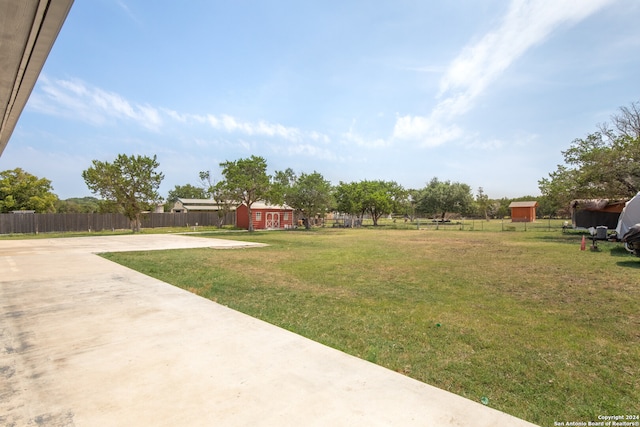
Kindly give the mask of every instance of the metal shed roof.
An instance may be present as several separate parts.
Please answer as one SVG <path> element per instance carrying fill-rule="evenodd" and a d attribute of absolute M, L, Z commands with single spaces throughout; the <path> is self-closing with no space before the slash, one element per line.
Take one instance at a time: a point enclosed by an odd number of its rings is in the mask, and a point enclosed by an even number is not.
<path fill-rule="evenodd" d="M 194 199 L 182 198 L 178 198 L 178 201 L 182 203 L 183 205 L 187 206 L 195 205 L 199 205 L 218 206 L 219 204 L 218 202 L 212 199 Z"/>
<path fill-rule="evenodd" d="M 263 201 L 257 201 L 252 204 L 252 209 L 260 209 L 281 210 L 293 210 L 293 208 L 287 205 L 276 205 L 268 204 Z"/>
<path fill-rule="evenodd" d="M 509 208 L 526 208 L 535 207 L 539 206 L 537 201 L 522 201 L 520 202 L 512 202 L 509 206 Z"/>

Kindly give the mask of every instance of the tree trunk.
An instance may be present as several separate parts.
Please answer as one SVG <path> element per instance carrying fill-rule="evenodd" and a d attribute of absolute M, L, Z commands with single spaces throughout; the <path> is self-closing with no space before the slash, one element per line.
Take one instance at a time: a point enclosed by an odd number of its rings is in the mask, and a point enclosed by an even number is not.
<path fill-rule="evenodd" d="M 248 226 L 248 230 L 249 232 L 253 232 L 254 231 L 251 206 L 250 204 L 247 204 L 248 212 L 248 217 L 249 221 Z"/>
<path fill-rule="evenodd" d="M 134 233 L 139 232 L 141 228 L 140 213 L 136 214 L 135 218 L 131 220 L 132 226 L 132 230 Z"/>

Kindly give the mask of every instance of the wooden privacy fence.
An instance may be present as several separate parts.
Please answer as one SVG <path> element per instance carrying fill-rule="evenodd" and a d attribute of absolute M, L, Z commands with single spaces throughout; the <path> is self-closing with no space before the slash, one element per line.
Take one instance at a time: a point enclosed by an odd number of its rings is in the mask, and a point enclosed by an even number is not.
<path fill-rule="evenodd" d="M 10 213 L 8 214 L 0 214 L 0 234 L 9 234 L 59 232 L 73 232 L 130 229 L 132 224 L 124 215 L 113 213 L 68 213 L 63 214 L 51 213 L 46 214 L 30 213 Z M 185 213 L 144 213 L 141 218 L 142 228 L 177 227 L 210 226 L 235 225 L 235 212 L 228 213 L 221 218 L 217 212 L 189 212 Z"/>

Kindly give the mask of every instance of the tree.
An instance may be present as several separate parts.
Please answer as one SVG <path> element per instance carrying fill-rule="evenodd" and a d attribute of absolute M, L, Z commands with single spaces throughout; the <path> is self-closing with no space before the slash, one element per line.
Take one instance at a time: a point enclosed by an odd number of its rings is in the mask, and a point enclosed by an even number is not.
<path fill-rule="evenodd" d="M 503 218 L 507 217 L 511 215 L 511 210 L 509 207 L 512 201 L 513 200 L 508 198 L 504 197 L 496 201 L 496 205 L 495 207 L 496 213 L 498 218 Z"/>
<path fill-rule="evenodd" d="M 56 213 L 90 213 L 99 212 L 100 208 L 100 200 L 94 197 L 85 197 L 81 198 L 71 198 L 63 200 L 59 200 L 56 204 Z"/>
<path fill-rule="evenodd" d="M 91 167 L 81 173 L 90 191 L 99 195 L 108 202 L 115 204 L 120 210 L 132 223 L 132 228 L 135 232 L 140 230 L 140 216 L 143 211 L 148 210 L 161 199 L 157 191 L 164 175 L 156 170 L 159 166 L 155 155 L 151 157 L 119 154 L 112 163 L 93 160 Z"/>
<path fill-rule="evenodd" d="M 276 171 L 272 177 L 271 184 L 267 198 L 271 204 L 283 204 L 287 203 L 285 200 L 287 196 L 292 190 L 292 189 L 296 184 L 298 177 L 291 167 L 283 171 Z"/>
<path fill-rule="evenodd" d="M 556 170 L 538 182 L 540 190 L 545 198 L 545 202 L 550 208 L 566 209 L 572 199 L 591 198 L 626 199 L 634 196 L 640 189 L 640 103 L 635 102 L 629 107 L 621 107 L 619 113 L 612 115 L 611 122 L 599 125 L 600 131 L 588 135 L 582 139 L 575 139 L 567 150 L 563 151 L 564 165 L 558 165 Z"/>
<path fill-rule="evenodd" d="M 587 138 L 574 140 L 569 149 L 563 152 L 565 162 L 577 171 L 576 177 L 578 186 L 577 190 L 585 197 L 596 197 L 608 195 L 612 197 L 634 196 L 640 189 L 640 140 L 625 135 L 617 136 L 613 139 L 604 139 L 601 133 L 597 132 L 587 136 Z"/>
<path fill-rule="evenodd" d="M 200 171 L 199 174 L 200 184 L 203 190 L 204 190 L 205 198 L 214 198 L 214 193 L 216 185 L 214 181 L 210 171 Z"/>
<path fill-rule="evenodd" d="M 32 210 L 38 213 L 55 212 L 55 203 L 59 199 L 52 191 L 51 181 L 45 178 L 40 178 L 27 172 L 20 168 L 10 170 L 6 170 L 0 173 L 0 212 L 5 213 L 17 210 Z"/>
<path fill-rule="evenodd" d="M 400 211 L 405 212 L 410 204 L 408 191 L 394 181 L 384 181 L 380 180 L 370 181 L 366 180 L 355 183 L 346 183 L 340 182 L 335 192 L 336 198 L 337 209 L 342 212 L 362 216 L 366 213 L 370 214 L 373 221 L 374 226 L 377 226 L 379 218 L 387 214 Z"/>
<path fill-rule="evenodd" d="M 200 184 L 203 192 L 204 198 L 208 198 L 214 200 L 220 209 L 216 210 L 218 220 L 218 227 L 222 227 L 226 218 L 228 213 L 232 211 L 236 203 L 223 185 L 225 183 L 221 182 L 215 183 L 215 182 L 210 171 L 199 171 Z"/>
<path fill-rule="evenodd" d="M 583 198 L 596 198 L 623 199 L 633 197 L 640 189 L 640 138 L 632 138 L 625 135 L 617 136 L 613 139 L 604 138 L 600 132 L 596 132 L 583 139 L 575 139 L 567 150 L 562 152 L 566 164 L 558 166 L 556 171 L 549 174 L 549 178 L 544 178 L 539 181 L 539 187 L 543 195 L 557 198 L 557 204 L 566 203 L 572 199 Z"/>
<path fill-rule="evenodd" d="M 235 202 L 239 203 L 243 203 L 248 207 L 249 223 L 249 231 L 254 232 L 251 205 L 258 200 L 264 200 L 268 197 L 271 183 L 270 178 L 266 172 L 267 165 L 265 159 L 261 157 L 252 155 L 250 158 L 220 163 L 224 180 L 219 183 L 218 190 Z"/>
<path fill-rule="evenodd" d="M 479 212 L 488 222 L 489 218 L 489 210 L 491 202 L 488 196 L 484 192 L 483 187 L 479 187 L 477 195 L 475 200 L 478 207 Z"/>
<path fill-rule="evenodd" d="M 340 181 L 338 186 L 335 188 L 335 192 L 334 194 L 336 202 L 336 209 L 340 212 L 351 215 L 363 216 L 364 210 L 362 203 L 362 197 L 360 196 L 361 188 L 359 184 L 355 182 L 347 183 Z"/>
<path fill-rule="evenodd" d="M 169 190 L 166 201 L 164 207 L 166 211 L 171 211 L 178 199 L 204 199 L 208 198 L 206 192 L 204 188 L 195 186 L 191 184 L 185 184 L 183 185 L 175 185 L 174 189 Z"/>
<path fill-rule="evenodd" d="M 501 204 L 499 200 L 493 199 L 491 199 L 487 207 L 487 211 L 489 218 L 493 218 L 500 217 Z M 502 215 L 505 216 L 507 215 Z"/>
<path fill-rule="evenodd" d="M 417 209 L 421 212 L 431 214 L 440 214 L 443 221 L 447 212 L 463 214 L 468 211 L 472 204 L 473 200 L 470 186 L 462 183 L 446 181 L 442 182 L 434 177 L 423 190 L 417 205 Z"/>
<path fill-rule="evenodd" d="M 378 225 L 378 221 L 383 215 L 387 215 L 400 210 L 402 206 L 404 206 L 408 199 L 408 192 L 401 186 L 393 181 L 384 181 L 380 180 L 370 181 L 365 180 L 360 183 L 361 189 L 360 193 L 362 209 L 371 215 L 374 227 Z"/>
<path fill-rule="evenodd" d="M 321 174 L 315 171 L 311 174 L 301 173 L 298 177 L 290 168 L 284 171 L 276 172 L 274 177 L 270 199 L 272 201 L 285 203 L 300 212 L 307 219 L 304 223 L 306 228 L 309 229 L 311 225 L 309 219 L 318 215 L 324 215 L 329 208 L 333 205 L 332 186 Z"/>
<path fill-rule="evenodd" d="M 575 169 L 570 169 L 563 165 L 559 165 L 556 171 L 549 174 L 549 178 L 544 178 L 538 181 L 538 185 L 542 196 L 541 198 L 544 202 L 545 207 L 544 212 L 550 215 L 556 215 L 565 216 L 568 214 L 570 203 L 573 199 L 580 197 L 581 191 L 579 187 L 577 172 Z"/>
<path fill-rule="evenodd" d="M 206 199 L 207 197 L 205 189 L 195 186 L 191 184 L 186 184 L 184 185 L 175 185 L 174 189 L 169 191 L 167 198 L 167 202 L 172 204 L 176 202 L 179 198 L 192 199 Z"/>
<path fill-rule="evenodd" d="M 640 101 L 636 102 L 632 102 L 629 107 L 619 107 L 619 113 L 611 115 L 611 124 L 606 123 L 598 126 L 602 134 L 607 135 L 611 139 L 615 139 L 620 136 L 625 136 L 634 139 L 640 138 Z"/>

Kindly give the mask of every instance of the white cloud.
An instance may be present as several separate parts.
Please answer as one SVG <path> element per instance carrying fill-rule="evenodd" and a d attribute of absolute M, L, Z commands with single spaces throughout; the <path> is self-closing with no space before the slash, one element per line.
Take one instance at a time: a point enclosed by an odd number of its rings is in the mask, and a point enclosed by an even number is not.
<path fill-rule="evenodd" d="M 113 119 L 122 119 L 131 120 L 148 129 L 156 131 L 162 126 L 162 119 L 158 110 L 148 105 L 133 105 L 118 94 L 93 87 L 79 80 L 51 80 L 45 75 L 41 75 L 38 84 L 38 89 L 32 95 L 29 102 L 29 107 L 42 113 L 61 117 L 81 120 L 94 125 L 102 125 Z"/>
<path fill-rule="evenodd" d="M 147 125 L 145 126 L 153 130 L 159 128 L 162 124 L 162 120 L 159 111 L 151 106 L 146 105 L 144 106 L 139 106 L 140 113 L 143 120 L 146 120 Z"/>
<path fill-rule="evenodd" d="M 209 113 L 205 116 L 200 116 L 196 115 L 190 116 L 194 121 L 208 123 L 213 129 L 222 130 L 228 133 L 236 133 L 248 136 L 275 138 L 279 138 L 289 142 L 304 144 L 308 139 L 316 143 L 327 144 L 332 140 L 328 135 L 315 131 L 303 131 L 297 128 L 287 126 L 277 123 L 272 123 L 264 120 L 260 120 L 256 122 L 247 121 L 239 119 L 230 115 L 224 114 L 217 116 Z M 181 118 L 176 112 L 174 116 Z"/>
<path fill-rule="evenodd" d="M 287 154 L 292 155 L 304 155 L 318 159 L 333 161 L 337 160 L 337 155 L 333 151 L 326 148 L 311 144 L 301 143 L 303 144 L 293 144 L 286 147 Z"/>
<path fill-rule="evenodd" d="M 73 81 L 57 80 L 58 85 L 63 88 L 67 89 L 71 92 L 79 96 L 87 96 L 87 90 L 85 86 L 82 82 L 77 81 Z M 46 76 L 41 79 L 46 83 L 50 83 L 47 87 L 51 90 L 51 83 Z"/>
<path fill-rule="evenodd" d="M 53 80 L 44 75 L 39 78 L 37 89 L 30 99 L 29 107 L 36 111 L 46 114 L 84 121 L 93 125 L 103 125 L 111 121 L 118 120 L 130 121 L 149 130 L 156 131 L 160 130 L 167 119 L 185 126 L 196 124 L 207 124 L 213 128 L 232 134 L 257 137 L 278 138 L 291 142 L 300 143 L 309 140 L 318 143 L 330 143 L 330 137 L 317 131 L 305 131 L 278 123 L 272 123 L 264 120 L 254 121 L 243 120 L 227 114 L 195 114 L 183 113 L 167 108 L 157 108 L 147 104 L 143 105 L 131 103 L 119 94 L 94 87 L 79 80 Z"/>
<path fill-rule="evenodd" d="M 123 1 L 121 0 L 117 0 L 116 3 L 125 13 L 125 14 L 137 24 L 141 24 L 141 22 L 137 17 L 131 10 L 127 4 Z"/>
<path fill-rule="evenodd" d="M 576 23 L 616 0 L 513 0 L 507 13 L 497 28 L 465 47 L 449 66 L 441 79 L 437 105 L 427 117 L 405 115 L 397 119 L 393 136 L 398 139 L 419 141 L 423 146 L 434 146 L 454 140 L 463 133 L 459 128 L 448 123 L 453 119 L 469 111 L 473 106 L 474 101 L 515 61 L 527 52 L 530 48 L 543 42 L 559 27 Z"/>
<path fill-rule="evenodd" d="M 81 119 L 92 124 L 102 124 L 105 120 L 103 116 L 92 111 L 88 106 L 85 99 L 88 95 L 86 87 L 81 82 L 71 81 L 51 81 L 46 75 L 41 75 L 38 82 L 37 90 L 31 95 L 28 105 L 29 108 L 45 114 L 61 117 Z"/>
<path fill-rule="evenodd" d="M 475 140 L 465 145 L 467 149 L 480 149 L 484 151 L 489 151 L 496 150 L 500 149 L 506 145 L 504 141 L 499 139 L 494 138 L 494 139 L 487 140 L 483 141 L 479 140 Z"/>
<path fill-rule="evenodd" d="M 394 137 L 398 139 L 419 141 L 420 145 L 426 147 L 435 147 L 457 139 L 463 136 L 463 131 L 458 126 L 442 124 L 438 121 L 433 119 L 433 117 L 407 116 L 397 117 L 394 129 Z"/>
<path fill-rule="evenodd" d="M 293 127 L 289 127 L 276 123 L 272 123 L 262 120 L 255 122 L 244 121 L 223 113 L 219 117 L 209 113 L 206 117 L 208 124 L 215 129 L 223 130 L 229 133 L 239 133 L 250 136 L 278 137 L 290 141 L 299 141 L 303 139 L 305 135 L 298 129 Z M 318 133 L 314 132 L 310 134 L 317 138 Z"/>
<path fill-rule="evenodd" d="M 351 125 L 348 131 L 341 135 L 343 143 L 347 145 L 354 144 L 360 147 L 377 148 L 382 147 L 386 147 L 391 145 L 391 141 L 388 141 L 381 138 L 368 139 L 357 133 L 355 130 L 356 121 L 354 120 Z"/>
<path fill-rule="evenodd" d="M 276 153 L 291 156 L 303 156 L 321 160 L 339 161 L 343 158 L 336 152 L 335 145 L 356 147 L 360 150 L 387 147 L 393 141 L 380 138 L 368 138 L 356 132 L 354 123 L 348 131 L 333 137 L 327 134 L 313 130 L 309 131 L 264 120 L 248 120 L 228 114 L 195 113 L 186 113 L 170 108 L 135 103 L 117 93 L 96 87 L 77 79 L 52 79 L 43 74 L 30 101 L 30 108 L 42 113 L 72 120 L 79 120 L 94 126 L 134 126 L 155 132 L 178 134 L 197 147 L 218 146 L 233 148 L 246 152 L 268 149 Z"/>
<path fill-rule="evenodd" d="M 465 47 L 461 53 L 452 63 L 440 83 L 440 96 L 451 91 L 463 90 L 472 99 L 478 95 L 507 68 L 530 48 L 545 41 L 550 34 L 564 23 L 572 24 L 578 22 L 614 0 L 514 0 L 500 26 L 483 37 L 477 42 Z"/>
<path fill-rule="evenodd" d="M 325 144 L 329 144 L 331 140 L 330 139 L 326 134 L 324 134 L 314 131 L 312 131 L 308 133 L 308 137 L 312 140 L 316 142 L 324 143 Z"/>

